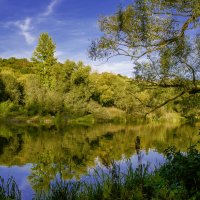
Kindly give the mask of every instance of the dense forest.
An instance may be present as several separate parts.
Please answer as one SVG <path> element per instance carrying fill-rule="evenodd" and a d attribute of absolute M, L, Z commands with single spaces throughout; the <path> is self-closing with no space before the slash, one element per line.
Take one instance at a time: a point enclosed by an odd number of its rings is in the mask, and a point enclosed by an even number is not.
<path fill-rule="evenodd" d="M 165 103 L 166 100 L 174 97 L 180 89 L 175 87 L 167 88 L 157 87 L 153 88 L 148 85 L 148 81 L 143 80 L 133 75 L 133 78 L 129 78 L 118 74 L 118 75 L 106 72 L 102 73 L 93 72 L 90 66 L 86 66 L 83 62 L 76 62 L 68 60 L 63 63 L 58 62 L 54 55 L 56 46 L 51 37 L 46 33 L 42 33 L 39 38 L 38 45 L 35 50 L 31 59 L 18 59 L 13 57 L 6 59 L 0 58 L 0 105 L 1 117 L 9 117 L 18 120 L 28 119 L 25 117 L 32 117 L 31 119 L 36 121 L 43 116 L 49 117 L 50 121 L 53 119 L 58 119 L 62 116 L 66 120 L 79 118 L 80 120 L 92 122 L 97 121 L 118 121 L 137 120 L 145 117 L 152 120 L 172 120 L 170 119 L 179 120 L 183 117 L 185 118 L 196 119 L 199 117 L 199 93 L 182 95 L 173 101 Z M 196 84 L 200 84 L 197 79 Z"/>
<path fill-rule="evenodd" d="M 99 26 L 102 36 L 92 41 L 88 51 L 89 57 L 93 60 L 107 60 L 117 56 L 129 57 L 133 65 L 133 76 L 130 78 L 123 76 L 105 72 L 99 73 L 92 71 L 92 67 L 84 65 L 84 63 L 67 60 L 63 63 L 60 63 L 55 56 L 56 49 L 56 45 L 51 37 L 48 33 L 41 33 L 38 40 L 38 44 L 33 53 L 32 58 L 18 59 L 16 58 L 0 59 L 0 109 L 2 117 L 10 116 L 18 119 L 27 116 L 32 117 L 33 122 L 42 116 L 58 119 L 61 117 L 66 120 L 79 118 L 80 121 L 123 121 L 147 118 L 151 120 L 179 120 L 184 118 L 192 120 L 199 119 L 200 109 L 200 70 L 199 66 L 200 62 L 199 9 L 199 2 L 195 0 L 188 2 L 179 0 L 175 1 L 161 1 L 154 0 L 136 1 L 124 8 L 120 7 L 112 16 L 104 16 L 99 19 Z"/>

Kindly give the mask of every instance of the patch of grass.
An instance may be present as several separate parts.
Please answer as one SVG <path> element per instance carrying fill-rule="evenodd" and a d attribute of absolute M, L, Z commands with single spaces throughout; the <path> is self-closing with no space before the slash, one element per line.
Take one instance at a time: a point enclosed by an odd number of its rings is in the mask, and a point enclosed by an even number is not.
<path fill-rule="evenodd" d="M 90 115 L 85 115 L 85 116 L 74 119 L 69 119 L 68 122 L 70 124 L 76 124 L 89 126 L 94 124 L 95 122 L 95 120 L 92 114 L 88 114 Z"/>
<path fill-rule="evenodd" d="M 76 182 L 71 181 L 67 182 L 62 180 L 63 179 L 58 179 L 54 181 L 50 187 L 49 192 L 47 193 L 43 192 L 45 191 L 39 192 L 35 195 L 33 199 L 36 200 L 70 200 L 77 199 L 78 194 L 80 189 L 80 182 L 76 181 Z"/>
<path fill-rule="evenodd" d="M 21 200 L 21 192 L 18 187 L 16 183 L 13 178 L 14 177 L 9 178 L 6 183 L 5 181 L 0 175 L 0 199 L 3 200 Z"/>

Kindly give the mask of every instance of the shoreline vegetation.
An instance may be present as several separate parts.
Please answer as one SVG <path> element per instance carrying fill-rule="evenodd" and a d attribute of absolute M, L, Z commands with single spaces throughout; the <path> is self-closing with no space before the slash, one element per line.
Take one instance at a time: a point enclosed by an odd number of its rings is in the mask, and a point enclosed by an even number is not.
<path fill-rule="evenodd" d="M 92 71 L 90 66 L 84 65 L 84 63 L 67 60 L 63 63 L 58 62 L 54 56 L 55 50 L 55 45 L 48 33 L 42 33 L 39 38 L 38 45 L 33 53 L 31 61 L 25 58 L 19 59 L 13 57 L 6 59 L 0 58 L 0 119 L 6 121 L 10 121 L 14 123 L 20 123 L 48 125 L 58 123 L 91 124 L 105 122 L 113 122 L 124 123 L 147 120 L 148 121 L 178 122 L 185 121 L 198 121 L 200 118 L 200 110 L 199 93 L 191 94 L 185 94 L 173 100 L 173 96 L 177 94 L 177 88 L 165 88 L 147 89 L 148 81 L 138 79 L 136 76 L 131 78 L 118 74 L 114 74 L 106 72 L 100 73 Z M 166 99 L 172 99 L 173 101 L 166 102 Z M 199 79 L 196 83 L 199 84 Z"/>
<path fill-rule="evenodd" d="M 126 162 L 126 172 L 122 171 L 117 163 L 112 160 L 109 165 L 105 165 L 106 171 L 103 168 L 94 170 L 94 174 L 87 176 L 92 176 L 93 180 L 92 183 L 85 182 L 80 180 L 63 180 L 61 174 L 53 181 L 49 187 L 48 191 L 36 191 L 33 197 L 34 200 L 52 200 L 56 199 L 65 200 L 112 200 L 116 199 L 123 200 L 132 200 L 130 199 L 139 200 L 148 199 L 179 200 L 183 199 L 187 200 L 200 199 L 200 176 L 199 172 L 200 164 L 200 154 L 195 145 L 189 147 L 186 153 L 182 153 L 173 147 L 170 147 L 165 150 L 166 162 L 162 165 L 153 171 L 149 171 L 149 164 L 146 165 L 142 164 L 138 164 L 138 167 L 134 171 L 132 164 L 129 159 Z M 0 177 L 0 198 L 6 200 L 10 199 L 21 200 L 21 192 L 13 178 L 9 178 L 7 182 Z"/>
<path fill-rule="evenodd" d="M 162 118 L 157 120 L 140 118 L 139 119 L 135 119 L 128 116 L 120 117 L 119 115 L 117 118 L 111 119 L 95 119 L 94 115 L 89 114 L 82 117 L 74 118 L 68 118 L 65 116 L 53 116 L 49 115 L 45 116 L 35 115 L 36 116 L 19 115 L 14 116 L 16 115 L 1 116 L 0 114 L 0 121 L 5 123 L 8 124 L 23 125 L 38 126 L 52 126 L 56 125 L 59 126 L 74 125 L 78 125 L 93 126 L 94 124 L 109 123 L 129 124 L 134 123 L 134 124 L 143 123 L 169 123 L 180 124 L 191 123 L 196 124 L 198 125 L 200 121 L 199 119 L 188 119 L 178 116 L 177 116 L 173 118 Z"/>

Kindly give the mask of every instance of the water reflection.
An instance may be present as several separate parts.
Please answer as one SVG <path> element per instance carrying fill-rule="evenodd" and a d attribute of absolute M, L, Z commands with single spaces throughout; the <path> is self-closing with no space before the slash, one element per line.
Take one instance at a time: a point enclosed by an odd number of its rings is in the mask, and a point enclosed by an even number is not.
<path fill-rule="evenodd" d="M 15 126 L 0 124 L 0 175 L 6 178 L 12 175 L 17 178 L 23 171 L 25 175 L 21 175 L 26 187 L 30 183 L 34 190 L 41 190 L 49 187 L 50 181 L 55 178 L 58 172 L 61 174 L 64 179 L 79 178 L 83 178 L 86 173 L 97 164 L 110 165 L 110 162 L 114 160 L 119 161 L 123 166 L 123 160 L 130 158 L 135 164 L 142 164 L 148 161 L 152 162 L 152 169 L 156 163 L 163 162 L 162 152 L 170 145 L 175 146 L 183 152 L 191 143 L 195 143 L 198 139 L 198 128 L 190 125 L 184 125 L 180 126 L 171 124 L 122 125 L 112 124 L 101 124 L 90 127 L 76 126 L 72 127 L 68 126 L 58 130 L 54 127 L 47 128 L 43 127 Z M 26 194 L 28 189 L 24 189 Z"/>

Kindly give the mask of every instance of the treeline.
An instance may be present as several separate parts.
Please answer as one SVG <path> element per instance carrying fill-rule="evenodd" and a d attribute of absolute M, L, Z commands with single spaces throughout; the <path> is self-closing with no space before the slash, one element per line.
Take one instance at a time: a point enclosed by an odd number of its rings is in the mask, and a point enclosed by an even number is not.
<path fill-rule="evenodd" d="M 123 76 L 105 72 L 103 73 L 92 72 L 91 67 L 83 64 L 83 62 L 76 62 L 68 60 L 63 63 L 58 62 L 54 56 L 55 46 L 51 38 L 46 32 L 40 36 L 37 48 L 33 53 L 31 60 L 12 58 L 6 59 L 0 58 L 0 112 L 2 117 L 13 116 L 18 116 L 22 115 L 29 116 L 61 116 L 69 119 L 87 116 L 85 119 L 91 121 L 97 120 L 98 121 L 127 121 L 127 119 L 138 119 L 145 116 L 146 113 L 151 113 L 147 116 L 152 119 L 176 119 L 182 116 L 191 118 L 199 115 L 199 107 L 198 94 L 191 96 L 187 95 L 178 99 L 172 103 L 156 108 L 156 106 L 162 104 L 167 98 L 169 99 L 177 93 L 177 88 L 169 88 L 166 92 L 166 88 L 148 89 L 148 84 L 144 84 L 143 80 L 134 79 Z M 153 108 L 155 111 L 151 112 Z"/>
<path fill-rule="evenodd" d="M 20 112 L 30 116 L 35 115 L 47 115 L 49 114 L 54 116 L 59 113 L 65 113 L 69 116 L 79 117 L 90 114 L 93 114 L 96 118 L 103 119 L 111 117 L 110 115 L 116 115 L 114 116 L 124 115 L 125 112 L 131 112 L 134 106 L 133 98 L 131 94 L 134 90 L 131 80 L 129 78 L 109 73 L 104 73 L 100 74 L 91 72 L 90 66 L 86 66 L 81 62 L 76 63 L 72 61 L 67 60 L 64 64 L 60 63 L 56 63 L 50 70 L 49 81 L 49 86 L 45 86 L 41 80 L 40 76 L 37 72 L 37 67 L 34 63 L 24 59 L 8 58 L 10 59 L 0 59 L 0 97 L 1 105 L 0 103 L 1 114 L 7 115 L 11 112 Z"/>
<path fill-rule="evenodd" d="M 105 72 L 100 74 L 95 72 L 91 72 L 91 66 L 86 66 L 81 62 L 76 63 L 76 62 L 68 60 L 63 64 L 58 62 L 50 68 L 48 78 L 48 85 L 45 86 L 38 71 L 38 67 L 32 62 L 25 59 L 10 58 L 8 59 L 0 59 L 0 107 L 1 115 L 7 116 L 24 114 L 30 116 L 40 115 L 44 116 L 49 115 L 53 116 L 60 115 L 65 115 L 70 118 L 75 118 L 90 115 L 99 120 L 123 120 L 127 114 L 137 117 L 142 117 L 145 112 L 145 105 L 142 106 L 138 99 L 139 97 L 145 101 L 149 98 L 150 92 L 144 91 L 139 93 L 139 86 L 130 78 Z M 137 96 L 135 96 L 138 91 Z"/>
<path fill-rule="evenodd" d="M 66 115 L 67 117 L 74 118 L 90 115 L 98 120 L 124 120 L 127 115 L 137 118 L 144 116 L 145 112 L 148 108 L 146 106 L 141 104 L 141 100 L 147 103 L 149 102 L 160 101 L 156 98 L 161 91 L 154 92 L 146 90 L 140 91 L 140 88 L 134 80 L 126 77 L 105 72 L 100 74 L 95 72 L 91 72 L 91 66 L 86 66 L 81 62 L 77 63 L 73 61 L 67 60 L 64 64 L 60 63 L 56 63 L 50 70 L 49 81 L 49 86 L 45 86 L 41 80 L 37 67 L 33 62 L 23 59 L 10 58 L 8 59 L 0 59 L 0 107 L 1 115 L 7 116 L 11 114 L 16 115 L 24 114 L 30 116 L 40 115 L 44 116 L 49 115 L 53 116 L 60 115 Z M 174 118 L 179 113 L 177 109 L 181 106 L 173 104 L 173 106 L 168 106 L 168 108 L 163 108 L 153 116 L 161 117 L 164 111 L 166 115 L 166 109 L 172 109 L 169 113 L 173 113 Z M 174 92 L 169 90 L 169 94 Z"/>

